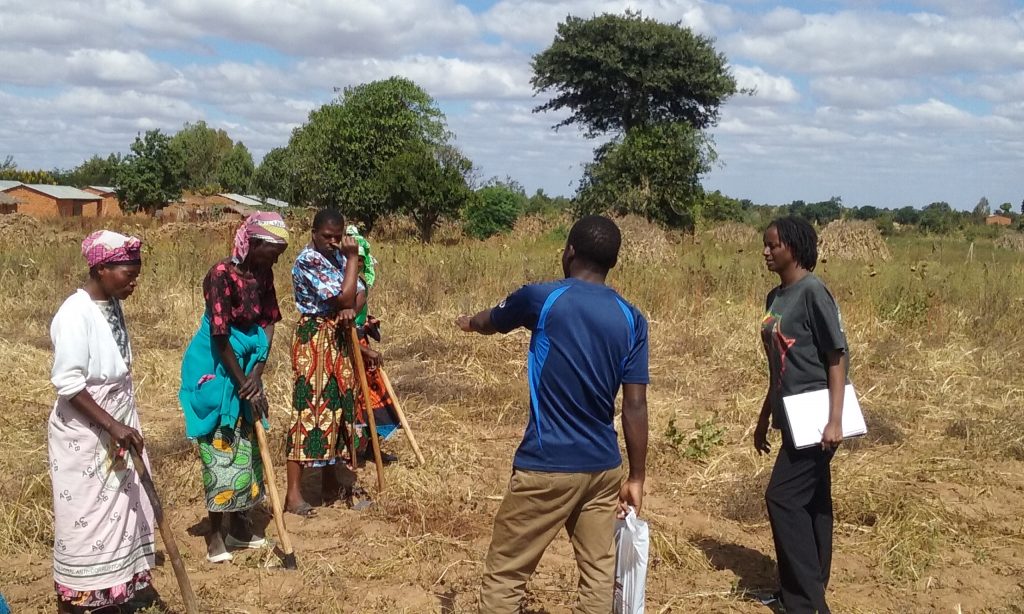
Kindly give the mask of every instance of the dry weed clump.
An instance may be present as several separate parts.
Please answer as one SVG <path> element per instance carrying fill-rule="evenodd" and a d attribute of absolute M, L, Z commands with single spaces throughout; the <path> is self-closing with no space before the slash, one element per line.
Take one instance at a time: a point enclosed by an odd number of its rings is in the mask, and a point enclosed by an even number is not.
<path fill-rule="evenodd" d="M 629 215 L 615 220 L 620 229 L 622 236 L 622 244 L 620 250 L 620 262 L 627 264 L 636 264 L 645 266 L 663 264 L 676 257 L 676 246 L 670 238 L 669 233 L 655 224 L 637 216 Z"/>
<path fill-rule="evenodd" d="M 822 262 L 833 260 L 879 261 L 888 262 L 892 256 L 888 245 L 876 226 L 872 222 L 862 221 L 836 220 L 825 226 L 819 233 L 819 252 Z"/>
<path fill-rule="evenodd" d="M 747 224 L 732 222 L 725 222 L 711 228 L 703 233 L 708 238 L 715 243 L 737 245 L 745 245 L 756 242 L 760 239 L 760 235 L 755 228 Z"/>
<path fill-rule="evenodd" d="M 163 240 L 178 241 L 184 238 L 193 238 L 197 235 L 223 239 L 224 237 L 230 238 L 239 226 L 240 222 L 236 219 L 222 219 L 196 223 L 182 222 L 172 222 L 149 229 L 146 233 L 146 238 L 153 240 Z"/>
<path fill-rule="evenodd" d="M 994 244 L 998 248 L 1018 252 L 1024 252 L 1024 233 L 1018 232 L 1008 232 L 997 238 Z"/>
<path fill-rule="evenodd" d="M 0 215 L 0 244 L 6 244 L 10 245 L 17 244 L 28 241 L 37 241 L 43 225 L 35 218 L 24 214 L 14 213 L 6 214 Z"/>
<path fill-rule="evenodd" d="M 393 243 L 399 243 L 412 241 L 418 239 L 418 230 L 415 223 L 410 217 L 401 215 L 388 215 L 380 218 L 374 225 L 371 239 L 377 241 Z"/>

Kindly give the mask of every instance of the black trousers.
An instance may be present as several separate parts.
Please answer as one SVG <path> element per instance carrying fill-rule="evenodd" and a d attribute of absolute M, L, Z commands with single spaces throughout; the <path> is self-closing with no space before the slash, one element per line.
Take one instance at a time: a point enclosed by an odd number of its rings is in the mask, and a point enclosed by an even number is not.
<path fill-rule="evenodd" d="M 834 453 L 817 447 L 796 450 L 784 432 L 783 441 L 765 495 L 775 546 L 783 603 L 788 614 L 831 614 L 824 595 L 829 580 L 832 554 L 833 510 L 832 505 L 830 463 Z"/>

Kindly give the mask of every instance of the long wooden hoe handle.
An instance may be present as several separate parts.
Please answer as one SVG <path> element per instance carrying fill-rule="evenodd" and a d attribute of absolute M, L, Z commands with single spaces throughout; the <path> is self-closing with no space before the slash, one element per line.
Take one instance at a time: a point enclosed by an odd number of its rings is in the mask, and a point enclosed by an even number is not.
<path fill-rule="evenodd" d="M 419 463 L 424 466 L 425 461 L 411 428 L 408 422 L 389 378 L 383 368 L 379 366 L 380 373 L 402 428 L 405 433 Z"/>
<path fill-rule="evenodd" d="M 285 569 L 297 570 L 297 562 L 288 532 L 286 528 L 282 504 L 276 486 L 275 476 L 266 433 L 261 420 L 257 418 L 254 422 L 256 435 L 264 470 L 264 482 L 270 497 L 276 526 L 284 555 L 283 562 Z"/>
<path fill-rule="evenodd" d="M 349 327 L 352 349 L 351 351 L 353 366 L 358 378 L 368 419 L 372 445 L 375 461 L 377 476 L 378 493 L 384 490 L 383 467 L 372 402 L 370 394 L 357 331 L 353 325 Z M 353 441 L 354 439 L 354 425 L 353 427 Z"/>
<path fill-rule="evenodd" d="M 186 614 L 199 614 L 199 606 L 197 598 L 193 590 L 174 538 L 169 521 L 165 517 L 161 503 L 148 469 L 141 456 L 133 447 L 129 446 L 134 465 L 144 489 L 148 495 L 165 548 L 170 559 L 175 576 L 181 592 L 185 608 Z"/>

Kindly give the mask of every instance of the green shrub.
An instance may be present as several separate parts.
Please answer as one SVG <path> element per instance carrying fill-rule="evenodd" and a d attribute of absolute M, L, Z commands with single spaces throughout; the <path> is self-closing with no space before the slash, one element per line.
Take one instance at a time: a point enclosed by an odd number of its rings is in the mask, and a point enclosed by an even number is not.
<path fill-rule="evenodd" d="M 479 239 L 485 239 L 508 231 L 512 229 L 521 211 L 521 195 L 514 191 L 502 185 L 493 185 L 478 190 L 475 197 L 466 208 L 463 215 L 463 225 L 464 231 L 468 236 Z"/>

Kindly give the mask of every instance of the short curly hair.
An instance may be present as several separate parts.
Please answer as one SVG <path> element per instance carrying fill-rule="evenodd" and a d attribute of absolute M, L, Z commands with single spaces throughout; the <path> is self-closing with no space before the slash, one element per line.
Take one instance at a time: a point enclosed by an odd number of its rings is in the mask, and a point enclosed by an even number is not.
<path fill-rule="evenodd" d="M 567 243 L 573 247 L 577 258 L 593 263 L 607 271 L 611 269 L 616 265 L 621 243 L 621 233 L 614 221 L 607 217 L 598 215 L 588 215 L 583 217 L 574 224 L 569 233 Z"/>

